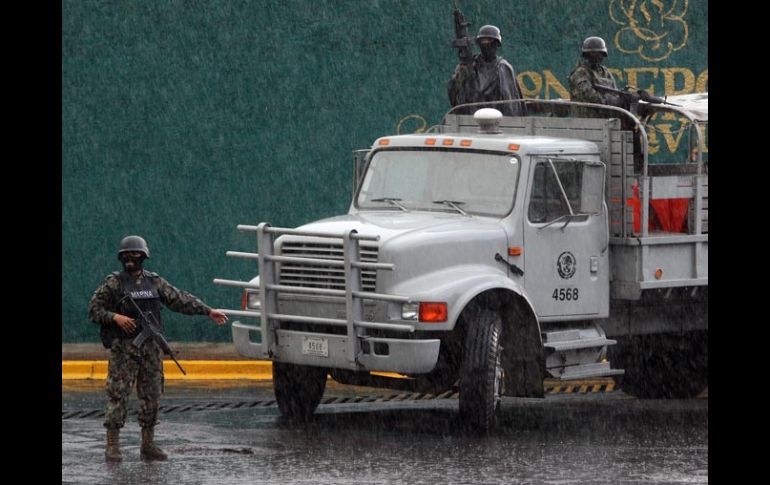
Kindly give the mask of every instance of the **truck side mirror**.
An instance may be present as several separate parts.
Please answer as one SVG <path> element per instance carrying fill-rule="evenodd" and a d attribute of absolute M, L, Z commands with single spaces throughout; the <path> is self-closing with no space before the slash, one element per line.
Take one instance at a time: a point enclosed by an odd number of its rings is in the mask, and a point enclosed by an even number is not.
<path fill-rule="evenodd" d="M 358 187 L 362 181 L 366 164 L 368 160 L 368 156 L 371 150 L 367 149 L 353 150 L 353 180 L 351 197 L 355 196 Z"/>
<path fill-rule="evenodd" d="M 582 187 L 580 212 L 586 214 L 597 214 L 602 212 L 604 196 L 605 179 L 605 164 L 601 162 L 584 162 L 582 170 Z"/>

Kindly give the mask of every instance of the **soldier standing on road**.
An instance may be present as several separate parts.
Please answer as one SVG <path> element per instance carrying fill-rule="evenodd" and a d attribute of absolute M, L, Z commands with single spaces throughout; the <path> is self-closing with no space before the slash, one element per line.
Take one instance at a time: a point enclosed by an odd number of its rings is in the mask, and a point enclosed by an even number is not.
<path fill-rule="evenodd" d="M 131 342 L 139 332 L 135 320 L 140 315 L 124 296 L 130 294 L 143 312 L 152 312 L 162 324 L 160 317 L 161 303 L 177 313 L 207 315 L 220 326 L 228 320 L 223 312 L 211 308 L 191 294 L 174 287 L 156 273 L 144 270 L 142 266 L 144 260 L 150 257 L 149 249 L 144 239 L 138 236 L 126 236 L 121 242 L 117 257 L 123 265 L 123 271 L 112 272 L 95 291 L 89 305 L 89 320 L 101 326 L 101 341 L 110 352 L 106 392 L 108 400 L 104 425 L 107 429 L 106 460 L 111 463 L 122 460 L 119 445 L 119 431 L 124 425 L 127 413 L 127 402 L 131 388 L 135 382 L 140 405 L 138 418 L 142 431 L 141 458 L 145 460 L 164 460 L 168 457 L 154 442 L 154 428 L 157 422 L 158 407 L 163 384 L 163 367 L 160 347 L 154 339 L 148 339 L 140 349 Z"/>
<path fill-rule="evenodd" d="M 617 89 L 615 79 L 608 69 L 602 65 L 603 60 L 609 57 L 605 42 L 601 37 L 587 37 L 581 47 L 583 59 L 568 76 L 571 100 L 575 101 L 616 106 L 627 109 L 626 104 L 621 96 L 613 93 L 601 92 L 595 89 L 592 85 L 597 84 L 611 88 Z"/>
<path fill-rule="evenodd" d="M 500 29 L 492 25 L 486 25 L 481 27 L 476 38 L 476 42 L 482 52 L 474 56 L 470 64 L 458 64 L 448 86 L 448 93 L 451 106 L 468 103 L 517 99 L 522 99 L 521 90 L 513 68 L 507 61 L 496 54 L 497 49 L 501 46 L 501 38 Z M 518 116 L 526 114 L 525 106 L 521 103 L 491 105 L 507 116 Z M 458 110 L 456 113 L 469 114 Z"/>

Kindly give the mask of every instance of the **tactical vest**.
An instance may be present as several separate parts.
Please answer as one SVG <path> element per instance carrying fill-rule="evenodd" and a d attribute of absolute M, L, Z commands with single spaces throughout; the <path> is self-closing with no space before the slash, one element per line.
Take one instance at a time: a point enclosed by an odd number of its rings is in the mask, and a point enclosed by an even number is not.
<path fill-rule="evenodd" d="M 570 91 L 572 91 L 574 81 L 573 77 L 578 69 L 581 69 L 588 73 L 591 79 L 591 84 L 596 84 L 615 89 L 617 89 L 615 80 L 610 71 L 604 66 L 599 66 L 598 71 L 591 68 L 589 64 L 585 63 L 581 63 L 573 69 L 568 78 L 570 85 Z M 604 98 L 606 98 L 606 94 L 599 93 Z"/>
<path fill-rule="evenodd" d="M 154 320 L 162 334 L 164 330 L 161 314 L 162 305 L 157 287 L 155 283 L 155 278 L 151 276 L 145 271 L 142 278 L 138 280 L 126 272 L 122 271 L 112 273 L 119 278 L 121 291 L 119 297 L 123 298 L 127 294 L 131 296 L 143 313 L 149 316 L 150 312 L 155 318 Z M 102 344 L 109 349 L 114 338 L 133 339 L 140 333 L 139 313 L 131 302 L 126 298 L 120 302 L 117 312 L 136 320 L 137 327 L 132 333 L 127 333 L 122 330 L 113 322 L 109 325 L 103 325 L 101 331 Z"/>

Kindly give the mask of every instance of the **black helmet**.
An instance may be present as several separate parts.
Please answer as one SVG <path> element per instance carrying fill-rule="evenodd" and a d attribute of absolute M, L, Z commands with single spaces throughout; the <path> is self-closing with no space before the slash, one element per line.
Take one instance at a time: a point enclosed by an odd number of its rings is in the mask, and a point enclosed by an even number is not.
<path fill-rule="evenodd" d="M 497 40 L 498 45 L 501 45 L 501 37 L 500 30 L 498 27 L 491 25 L 483 25 L 479 30 L 476 40 L 477 44 L 481 38 L 492 38 Z"/>
<path fill-rule="evenodd" d="M 118 259 L 120 259 L 120 255 L 124 252 L 140 252 L 144 254 L 146 258 L 150 258 L 149 249 L 145 240 L 139 236 L 133 235 L 131 236 L 127 236 L 122 239 L 118 253 Z"/>
<path fill-rule="evenodd" d="M 599 52 L 603 53 L 606 58 L 608 55 L 608 53 L 605 42 L 602 38 L 593 36 L 585 39 L 582 45 L 582 53 L 584 54 L 588 52 Z"/>

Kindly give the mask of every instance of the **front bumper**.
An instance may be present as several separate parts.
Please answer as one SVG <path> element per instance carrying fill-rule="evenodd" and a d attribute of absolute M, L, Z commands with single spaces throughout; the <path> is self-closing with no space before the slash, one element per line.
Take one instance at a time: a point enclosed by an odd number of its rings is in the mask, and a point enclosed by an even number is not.
<path fill-rule="evenodd" d="M 356 370 L 361 371 L 380 371 L 416 374 L 430 372 L 435 366 L 439 355 L 440 339 L 401 339 L 374 337 L 351 337 L 359 340 L 355 348 L 361 349 L 357 356 L 351 356 L 349 351 L 351 347 L 348 335 L 335 335 L 280 329 L 274 331 L 275 338 L 271 349 L 266 349 L 262 342 L 253 342 L 252 333 L 259 333 L 260 327 L 252 326 L 237 321 L 232 324 L 234 345 L 240 354 L 250 358 L 267 359 L 303 365 Z M 307 337 L 325 339 L 328 343 L 328 356 L 314 355 L 303 353 L 303 339 Z"/>

